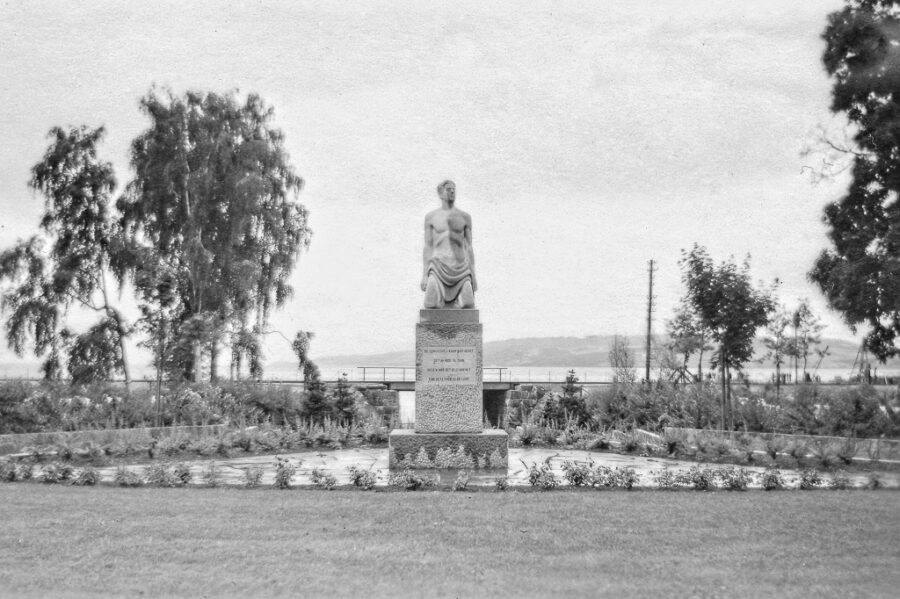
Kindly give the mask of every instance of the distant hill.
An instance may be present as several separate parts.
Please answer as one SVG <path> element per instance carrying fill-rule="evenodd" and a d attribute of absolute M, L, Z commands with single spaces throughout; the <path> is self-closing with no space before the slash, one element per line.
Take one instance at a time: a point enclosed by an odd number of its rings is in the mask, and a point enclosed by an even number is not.
<path fill-rule="evenodd" d="M 523 338 L 489 342 L 484 344 L 484 366 L 567 368 L 609 367 L 608 354 L 613 335 L 582 337 L 555 337 Z M 313 359 L 324 372 L 361 366 L 414 366 L 414 350 L 410 350 L 371 354 L 347 354 L 320 357 L 313 355 Z M 838 339 L 824 339 L 819 347 L 823 349 L 828 346 L 829 355 L 822 361 L 821 368 L 851 370 L 857 357 L 859 346 L 856 342 Z M 0 377 L 41 377 L 40 362 L 34 361 L 0 363 Z M 300 377 L 296 362 L 291 360 L 273 360 L 264 364 L 267 375 L 274 377 Z M 634 355 L 635 366 L 641 368 L 644 363 L 644 337 L 634 335 L 626 336 Z M 153 377 L 152 368 L 142 370 L 133 366 L 133 378 Z M 893 359 L 884 366 L 878 365 L 879 370 L 900 370 L 900 359 Z M 767 353 L 760 339 L 754 343 L 756 359 Z M 807 369 L 814 370 L 818 356 L 810 355 Z M 775 367 L 769 360 L 747 366 Z M 220 375 L 227 375 L 227 371 L 220 371 Z M 659 338 L 654 343 L 663 343 Z"/>
<path fill-rule="evenodd" d="M 524 367 L 532 366 L 555 367 L 604 367 L 610 365 L 608 356 L 612 335 L 582 337 L 555 337 L 525 338 L 488 342 L 484 344 L 484 365 L 489 366 Z M 410 366 L 414 364 L 414 350 L 375 354 L 352 354 L 313 358 L 320 367 L 374 366 Z M 859 347 L 856 342 L 838 339 L 823 339 L 818 348 L 828 347 L 828 355 L 823 359 L 821 367 L 851 369 L 857 358 Z M 645 359 L 644 340 L 641 336 L 626 336 L 634 354 L 636 366 L 643 364 Z M 760 338 L 754 342 L 754 356 L 758 359 L 766 354 L 766 350 Z M 885 367 L 900 368 L 900 359 L 889 360 Z M 813 354 L 809 358 L 808 368 L 812 370 L 819 358 Z M 761 366 L 773 366 L 770 360 L 762 361 Z M 654 343 L 663 343 L 659 338 Z"/>

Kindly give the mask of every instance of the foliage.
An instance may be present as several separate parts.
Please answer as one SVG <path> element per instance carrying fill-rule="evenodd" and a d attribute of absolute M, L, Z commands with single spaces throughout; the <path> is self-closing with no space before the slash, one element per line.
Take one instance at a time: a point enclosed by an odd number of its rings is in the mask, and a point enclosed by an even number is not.
<path fill-rule="evenodd" d="M 143 479 L 139 474 L 128 469 L 124 466 L 119 466 L 114 476 L 114 483 L 119 486 L 130 487 L 137 487 L 143 485 Z"/>
<path fill-rule="evenodd" d="M 287 280 L 299 251 L 309 245 L 308 212 L 292 198 L 302 186 L 284 150 L 284 134 L 272 126 L 274 111 L 253 93 L 240 103 L 234 94 L 187 92 L 183 97 L 153 89 L 140 102 L 151 125 L 132 142 L 131 165 L 136 174 L 117 203 L 126 253 L 116 266 L 120 276 L 130 276 L 140 298 L 145 325 L 151 339 L 172 341 L 167 344 L 148 343 L 158 363 L 174 376 L 197 380 L 202 353 L 208 353 L 215 367 L 221 341 L 227 333 L 232 337 L 232 363 L 239 373 L 243 358 L 256 363 L 255 378 L 262 374 L 254 341 L 262 335 L 271 310 L 282 305 L 292 292 Z"/>
<path fill-rule="evenodd" d="M 560 482 L 556 475 L 553 473 L 548 460 L 541 464 L 533 463 L 530 466 L 522 462 L 528 471 L 528 481 L 530 485 L 538 487 L 545 491 L 552 490 L 559 486 Z"/>
<path fill-rule="evenodd" d="M 748 484 L 752 483 L 752 476 L 748 471 L 743 468 L 728 467 L 720 469 L 717 476 L 721 479 L 723 488 L 729 490 L 743 491 L 747 489 Z"/>
<path fill-rule="evenodd" d="M 356 466 L 350 466 L 348 469 L 350 476 L 350 481 L 353 486 L 361 488 L 366 491 L 371 490 L 375 487 L 377 479 L 377 475 L 370 470 L 361 468 Z"/>
<path fill-rule="evenodd" d="M 438 485 L 438 478 L 434 475 L 420 474 L 408 468 L 401 471 L 390 474 L 388 480 L 388 485 L 400 489 L 412 491 L 425 487 L 432 487 Z"/>
<path fill-rule="evenodd" d="M 457 476 L 452 486 L 453 491 L 466 491 L 470 478 L 470 472 L 465 470 L 461 470 L 457 472 Z"/>
<path fill-rule="evenodd" d="M 70 374 L 76 385 L 108 379 L 114 373 L 123 373 L 128 381 L 123 342 L 129 331 L 119 311 L 110 304 L 107 274 L 120 246 L 110 210 L 110 196 L 116 184 L 111 163 L 98 159 L 96 147 L 104 134 L 104 129 L 73 128 L 67 131 L 55 126 L 49 134 L 53 140 L 42 160 L 33 167 L 30 186 L 45 197 L 45 208 L 40 224 L 43 236 L 33 236 L 0 254 L 0 281 L 9 281 L 10 287 L 2 295 L 2 309 L 9 314 L 6 324 L 7 344 L 21 357 L 30 337 L 36 357 L 47 355 L 42 367 L 46 379 L 58 379 L 62 374 L 65 356 Z M 65 316 L 72 306 L 99 313 L 102 317 L 81 335 L 65 327 Z"/>
<path fill-rule="evenodd" d="M 845 115 L 853 131 L 855 148 L 845 148 L 845 153 L 852 156 L 852 180 L 844 197 L 825 206 L 824 217 L 831 246 L 819 255 L 809 276 L 823 291 L 831 308 L 840 312 L 852 329 L 862 324 L 869 328 L 864 345 L 882 361 L 900 352 L 895 340 L 900 332 L 900 238 L 900 173 L 896 168 L 900 142 L 900 69 L 897 62 L 900 39 L 900 19 L 896 2 L 885 0 L 850 1 L 843 9 L 830 14 L 823 37 L 827 43 L 822 62 L 833 81 L 831 111 Z"/>
<path fill-rule="evenodd" d="M 583 463 L 573 462 L 568 460 L 563 462 L 562 468 L 564 477 L 569 484 L 574 487 L 591 486 L 593 481 L 593 462 Z"/>
<path fill-rule="evenodd" d="M 507 491 L 509 483 L 508 482 L 508 478 L 505 476 L 501 476 L 494 479 L 494 485 L 495 491 L 500 492 Z"/>
<path fill-rule="evenodd" d="M 799 488 L 802 490 L 813 490 L 821 487 L 824 481 L 822 477 L 818 471 L 814 469 L 804 469 L 800 471 Z"/>
<path fill-rule="evenodd" d="M 143 477 L 146 483 L 151 486 L 168 487 L 182 486 L 185 482 L 181 475 L 183 471 L 175 465 L 164 461 L 149 464 L 144 469 Z"/>
<path fill-rule="evenodd" d="M 627 337 L 616 334 L 611 341 L 608 354 L 610 367 L 614 369 L 614 381 L 626 384 L 634 383 L 636 377 L 636 372 L 634 366 L 634 355 L 629 345 Z"/>
<path fill-rule="evenodd" d="M 201 477 L 206 486 L 212 488 L 218 487 L 221 483 L 221 472 L 215 461 L 210 461 L 206 467 L 202 471 Z"/>
<path fill-rule="evenodd" d="M 249 466 L 244 468 L 244 482 L 245 486 L 252 488 L 259 486 L 263 473 L 262 467 L 258 466 Z"/>
<path fill-rule="evenodd" d="M 833 473 L 829 482 L 829 488 L 840 490 L 844 490 L 852 488 L 853 486 L 847 474 L 844 470 L 838 470 Z"/>
<path fill-rule="evenodd" d="M 708 468 L 703 468 L 698 465 L 692 465 L 688 471 L 679 473 L 678 478 L 679 484 L 689 487 L 695 490 L 701 491 L 714 490 L 715 488 L 716 471 Z"/>
<path fill-rule="evenodd" d="M 337 483 L 336 477 L 318 468 L 313 468 L 310 474 L 311 481 L 318 489 L 327 490 L 333 490 Z"/>
<path fill-rule="evenodd" d="M 51 463 L 42 467 L 39 479 L 41 482 L 51 484 L 69 481 L 73 475 L 74 471 L 72 467 L 68 465 L 60 463 Z"/>
<path fill-rule="evenodd" d="M 761 474 L 760 482 L 764 490 L 768 491 L 777 490 L 782 490 L 785 486 L 785 481 L 780 471 L 772 468 L 768 468 Z"/>
<path fill-rule="evenodd" d="M 689 252 L 684 251 L 680 260 L 686 292 L 685 303 L 690 306 L 705 329 L 709 331 L 710 340 L 719 345 L 712 363 L 719 366 L 721 372 L 722 396 L 721 410 L 722 426 L 733 430 L 733 413 L 731 403 L 729 379 L 731 369 L 738 369 L 753 356 L 753 341 L 757 329 L 766 324 L 770 313 L 775 309 L 774 289 L 757 289 L 750 283 L 749 256 L 740 267 L 731 259 L 716 266 L 704 247 L 695 244 Z"/>
<path fill-rule="evenodd" d="M 812 311 L 808 299 L 803 299 L 791 315 L 791 325 L 793 329 L 793 338 L 790 346 L 791 354 L 795 361 L 795 365 L 802 359 L 803 382 L 809 382 L 810 378 L 807 372 L 808 357 L 820 340 L 820 334 L 824 326 L 819 319 Z M 824 354 L 817 351 L 820 356 Z"/>
<path fill-rule="evenodd" d="M 688 303 L 683 298 L 674 312 L 673 319 L 666 321 L 667 347 L 674 353 L 682 356 L 682 362 L 679 369 L 675 373 L 675 380 L 703 381 L 702 371 L 703 357 L 704 352 L 713 348 L 707 342 L 708 332 Z M 691 375 L 688 366 L 689 358 L 696 353 L 699 355 L 697 365 L 698 369 L 696 375 Z"/>
<path fill-rule="evenodd" d="M 669 490 L 676 488 L 678 484 L 678 479 L 676 474 L 668 468 L 665 464 L 660 470 L 651 473 L 658 489 Z"/>
<path fill-rule="evenodd" d="M 73 485 L 80 486 L 96 486 L 100 481 L 100 474 L 96 469 L 89 465 L 78 470 L 71 482 Z"/>
<path fill-rule="evenodd" d="M 276 489 L 280 489 L 282 490 L 290 488 L 297 468 L 288 458 L 282 458 L 276 455 L 275 470 L 275 477 L 273 485 Z"/>
<path fill-rule="evenodd" d="M 794 343 L 787 335 L 787 329 L 791 321 L 790 316 L 786 310 L 782 309 L 771 315 L 763 336 L 763 342 L 768 351 L 764 358 L 771 359 L 776 368 L 776 397 L 780 395 L 780 390 L 782 382 L 782 366 L 794 352 Z"/>
<path fill-rule="evenodd" d="M 331 394 L 331 400 L 332 418 L 337 422 L 344 424 L 352 422 L 356 415 L 356 395 L 348 382 L 346 373 L 342 373 L 338 379 L 334 388 Z"/>

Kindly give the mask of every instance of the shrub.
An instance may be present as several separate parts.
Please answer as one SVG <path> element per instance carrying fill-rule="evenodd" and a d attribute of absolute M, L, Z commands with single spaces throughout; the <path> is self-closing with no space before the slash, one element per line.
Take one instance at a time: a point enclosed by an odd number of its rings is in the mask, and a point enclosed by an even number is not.
<path fill-rule="evenodd" d="M 421 447 L 415 458 L 414 463 L 414 467 L 421 469 L 428 469 L 436 467 L 434 463 L 429 457 L 427 451 L 424 447 Z"/>
<path fill-rule="evenodd" d="M 829 487 L 836 490 L 843 490 L 852 488 L 852 484 L 847 474 L 844 470 L 838 470 L 833 473 L 829 483 Z"/>
<path fill-rule="evenodd" d="M 318 488 L 324 490 L 333 490 L 337 484 L 337 480 L 333 475 L 329 474 L 324 471 L 314 467 L 310 474 L 312 483 Z"/>
<path fill-rule="evenodd" d="M 276 456 L 275 469 L 275 477 L 273 485 L 275 488 L 283 490 L 290 488 L 295 475 L 297 466 L 291 463 L 289 459 Z"/>
<path fill-rule="evenodd" d="M 451 467 L 454 459 L 454 452 L 448 448 L 440 448 L 436 453 L 434 461 L 434 467 L 442 469 Z"/>
<path fill-rule="evenodd" d="M 164 487 L 173 487 L 181 485 L 181 479 L 176 475 L 172 466 L 165 462 L 159 462 L 148 465 L 144 469 L 144 479 L 148 485 Z"/>
<path fill-rule="evenodd" d="M 743 468 L 728 467 L 724 468 L 719 471 L 719 476 L 722 481 L 723 488 L 729 490 L 742 491 L 746 490 L 748 485 L 752 482 L 752 475 Z"/>
<path fill-rule="evenodd" d="M 123 466 L 119 466 L 114 476 L 114 483 L 119 486 L 132 487 L 137 487 L 143 485 L 143 480 L 137 473 L 130 470 Z"/>
<path fill-rule="evenodd" d="M 627 490 L 631 490 L 639 481 L 640 477 L 632 467 L 626 467 L 621 469 L 617 468 L 614 468 L 610 477 L 609 478 L 609 486 L 612 488 L 618 488 Z"/>
<path fill-rule="evenodd" d="M 27 481 L 33 479 L 33 465 L 30 463 L 23 463 L 18 465 L 17 469 L 17 473 L 19 480 L 23 481 Z"/>
<path fill-rule="evenodd" d="M 83 486 L 94 486 L 100 482 L 100 474 L 91 466 L 87 466 L 78 471 L 72 481 L 72 485 Z"/>
<path fill-rule="evenodd" d="M 661 470 L 653 472 L 653 479 L 658 489 L 671 490 L 678 486 L 678 479 L 676 474 L 669 470 L 668 466 L 664 466 Z"/>
<path fill-rule="evenodd" d="M 173 465 L 173 473 L 178 480 L 181 485 L 186 485 L 190 483 L 192 479 L 192 474 L 189 467 L 184 462 L 178 462 Z"/>
<path fill-rule="evenodd" d="M 698 491 L 707 491 L 715 488 L 715 481 L 716 475 L 713 470 L 706 468 L 701 468 L 697 465 L 693 465 L 688 471 L 679 474 L 679 483 Z"/>
<path fill-rule="evenodd" d="M 878 489 L 883 487 L 884 485 L 879 474 L 876 472 L 869 472 L 868 477 L 866 488 L 872 490 Z"/>
<path fill-rule="evenodd" d="M 68 481 L 71 479 L 74 472 L 72 467 L 66 464 L 52 463 L 43 467 L 40 477 L 41 482 L 49 484 L 59 483 Z"/>
<path fill-rule="evenodd" d="M 495 469 L 505 469 L 507 466 L 507 461 L 502 455 L 499 449 L 495 447 L 495 449 L 488 457 L 488 464 L 490 468 Z"/>
<path fill-rule="evenodd" d="M 207 487 L 213 488 L 218 487 L 221 483 L 221 477 L 219 469 L 214 461 L 210 461 L 206 468 L 202 472 L 202 479 Z"/>
<path fill-rule="evenodd" d="M 495 491 L 500 492 L 506 491 L 508 487 L 508 479 L 505 475 L 494 479 L 494 485 Z"/>
<path fill-rule="evenodd" d="M 11 462 L 7 461 L 0 461 L 0 482 L 15 482 L 17 478 L 17 473 L 15 465 Z"/>
<path fill-rule="evenodd" d="M 783 451 L 785 447 L 785 442 L 783 437 L 773 435 L 773 436 L 766 440 L 765 450 L 768 455 L 773 461 L 777 459 L 779 452 Z"/>
<path fill-rule="evenodd" d="M 457 476 L 454 482 L 452 487 L 454 491 L 465 491 L 469 482 L 470 475 L 468 471 L 462 470 L 457 473 Z"/>
<path fill-rule="evenodd" d="M 761 477 L 761 482 L 763 489 L 767 491 L 780 490 L 785 487 L 785 482 L 780 471 L 773 468 L 768 468 L 763 473 Z"/>
<path fill-rule="evenodd" d="M 854 439 L 847 438 L 839 447 L 836 452 L 836 456 L 846 465 L 850 465 L 858 450 L 858 442 Z"/>
<path fill-rule="evenodd" d="M 476 464 L 472 456 L 466 453 L 464 446 L 460 445 L 457 450 L 453 455 L 450 461 L 450 468 L 471 470 L 475 468 Z"/>
<path fill-rule="evenodd" d="M 523 462 L 528 470 L 528 480 L 530 485 L 538 487 L 545 491 L 555 489 L 559 484 L 559 480 L 552 471 L 547 461 L 539 466 L 535 463 L 529 466 Z"/>
<path fill-rule="evenodd" d="M 800 481 L 799 488 L 802 490 L 813 490 L 819 488 L 823 481 L 819 472 L 815 469 L 809 468 L 811 469 L 805 469 L 800 471 Z"/>
<path fill-rule="evenodd" d="M 350 466 L 348 470 L 350 474 L 350 481 L 353 486 L 361 488 L 368 491 L 373 489 L 376 483 L 377 477 L 371 470 L 367 470 L 354 466 Z"/>
<path fill-rule="evenodd" d="M 591 486 L 593 481 L 593 462 L 583 463 L 578 463 L 565 461 L 562 466 L 564 477 L 570 485 L 576 487 Z"/>
<path fill-rule="evenodd" d="M 400 472 L 389 475 L 388 483 L 390 486 L 406 490 L 416 490 L 423 487 L 436 486 L 438 481 L 436 477 L 425 475 L 421 475 L 407 468 Z"/>
<path fill-rule="evenodd" d="M 251 488 L 258 486 L 261 481 L 263 473 L 262 467 L 258 466 L 251 466 L 244 468 L 244 485 Z"/>

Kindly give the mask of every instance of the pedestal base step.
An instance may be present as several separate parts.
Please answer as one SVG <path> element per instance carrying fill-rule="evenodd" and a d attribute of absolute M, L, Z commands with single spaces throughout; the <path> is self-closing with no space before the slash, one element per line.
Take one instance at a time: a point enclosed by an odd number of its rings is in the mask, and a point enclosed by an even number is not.
<path fill-rule="evenodd" d="M 490 429 L 477 433 L 417 433 L 413 430 L 399 429 L 391 432 L 389 436 L 389 466 L 392 470 L 408 468 L 419 469 L 447 468 L 458 469 L 474 469 L 479 468 L 506 469 L 508 465 L 508 435 L 505 431 Z"/>

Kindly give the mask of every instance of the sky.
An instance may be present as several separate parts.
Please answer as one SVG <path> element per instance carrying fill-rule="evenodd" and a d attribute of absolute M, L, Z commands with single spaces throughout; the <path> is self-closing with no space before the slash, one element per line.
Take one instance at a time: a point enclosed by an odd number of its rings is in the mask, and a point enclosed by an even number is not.
<path fill-rule="evenodd" d="M 802 153 L 823 130 L 841 132 L 845 121 L 829 112 L 830 84 L 821 62 L 826 15 L 842 6 L 840 1 L 726 3 L 718 1 L 647 3 L 595 2 L 388 2 L 207 2 L 147 4 L 112 2 L 0 2 L 0 215 L 0 249 L 36 232 L 44 201 L 28 189 L 29 171 L 50 144 L 46 134 L 52 126 L 104 125 L 108 133 L 99 153 L 114 164 L 121 187 L 131 178 L 127 146 L 148 124 L 137 103 L 151 87 L 259 93 L 274 109 L 292 161 L 306 185 L 297 199 L 308 208 L 313 235 L 310 249 L 299 257 L 293 274 L 294 298 L 271 319 L 271 327 L 291 339 L 297 330 L 315 331 L 312 356 L 411 349 L 422 296 L 419 287 L 424 214 L 440 205 L 435 186 L 448 177 L 457 183 L 457 206 L 471 214 L 479 288 L 476 297 L 486 340 L 642 332 L 646 324 L 649 259 L 656 261 L 654 331 L 660 334 L 683 292 L 678 261 L 683 249 L 702 244 L 716 260 L 749 256 L 754 280 L 780 280 L 779 297 L 789 308 L 806 297 L 826 324 L 825 337 L 855 338 L 805 276 L 819 252 L 828 246 L 821 208 L 840 197 L 849 183 L 845 172 L 817 181 L 827 155 Z M 290 360 L 289 343 L 275 333 L 267 339 L 268 360 Z M 3 342 L 0 361 L 13 359 Z"/>

